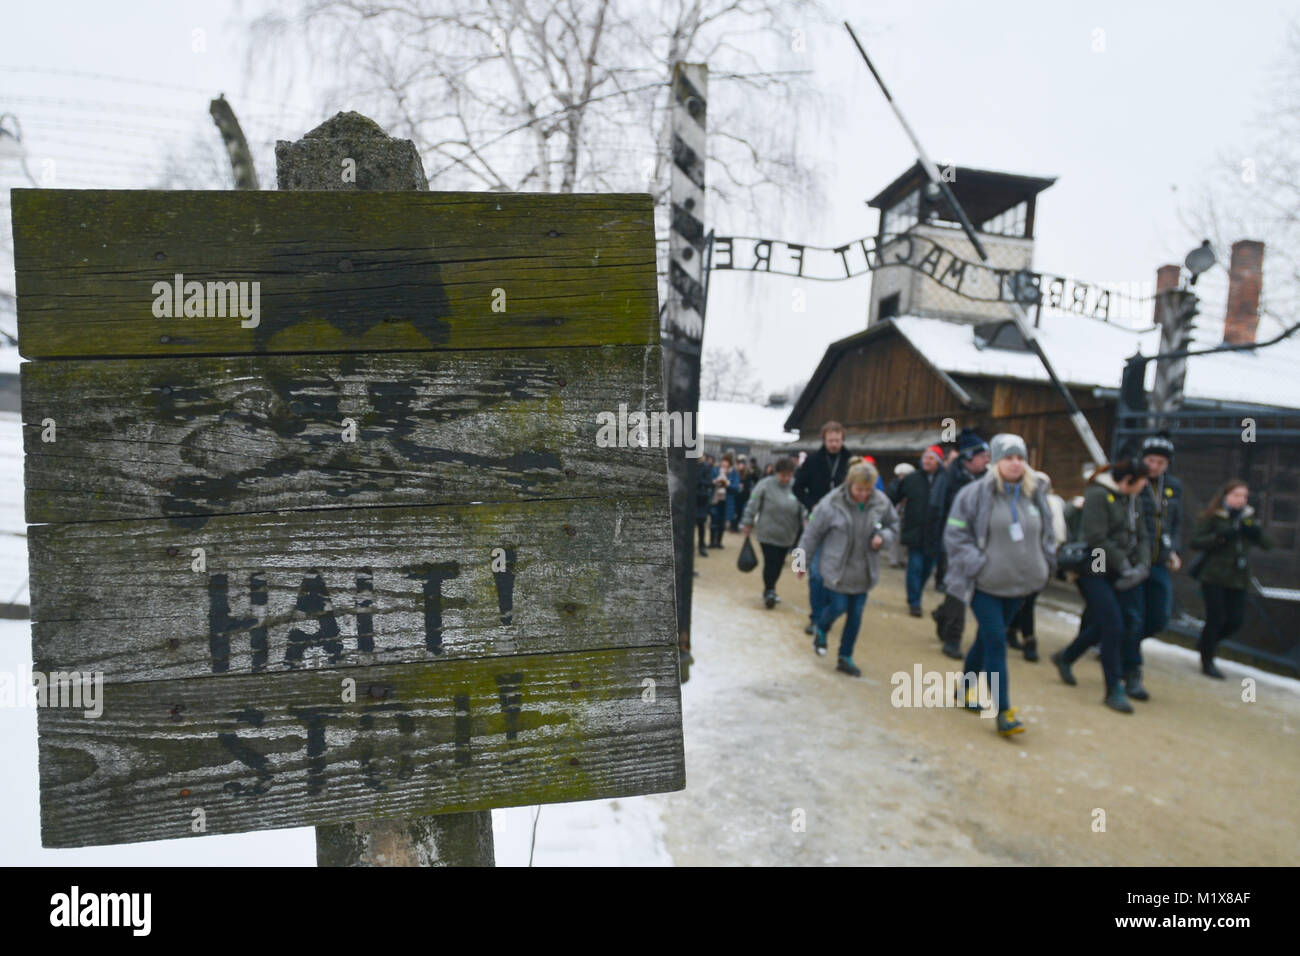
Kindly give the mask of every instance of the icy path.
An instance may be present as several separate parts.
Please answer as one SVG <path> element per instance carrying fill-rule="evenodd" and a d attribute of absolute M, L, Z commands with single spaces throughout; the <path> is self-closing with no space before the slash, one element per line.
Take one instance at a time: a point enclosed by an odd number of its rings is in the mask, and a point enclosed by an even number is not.
<path fill-rule="evenodd" d="M 931 619 L 907 616 L 900 570 L 889 569 L 868 603 L 855 659 L 866 675 L 858 681 L 833 671 L 839 627 L 831 635 L 831 657 L 817 658 L 802 630 L 806 617 L 806 589 L 786 573 L 777 588 L 787 602 L 768 612 L 760 603 L 761 579 L 736 570 L 737 536 L 727 535 L 727 548 L 699 562 L 692 645 L 697 661 L 685 690 L 687 790 L 655 797 L 667 826 L 667 847 L 677 865 L 962 864 L 1230 865 L 1293 864 L 1300 837 L 1295 798 L 1300 786 L 1300 683 L 1222 661 L 1228 681 L 1211 681 L 1198 674 L 1193 653 L 1172 645 L 1146 641 L 1147 683 L 1154 698 L 1129 717 L 1103 708 L 1100 666 L 1089 657 L 1076 664 L 1079 687 L 1063 686 L 1046 656 L 1072 638 L 1078 621 L 1060 612 L 1038 614 L 1042 661 L 1034 665 L 1010 651 L 1010 690 L 1029 731 L 1010 740 L 996 736 L 992 721 L 952 710 L 891 706 L 891 675 L 960 667 L 940 654 Z M 1242 678 L 1255 678 L 1256 702 L 1242 701 Z M 1097 809 L 1106 813 L 1106 832 L 1093 831 Z M 931 588 L 922 601 L 927 612 L 939 602 Z"/>

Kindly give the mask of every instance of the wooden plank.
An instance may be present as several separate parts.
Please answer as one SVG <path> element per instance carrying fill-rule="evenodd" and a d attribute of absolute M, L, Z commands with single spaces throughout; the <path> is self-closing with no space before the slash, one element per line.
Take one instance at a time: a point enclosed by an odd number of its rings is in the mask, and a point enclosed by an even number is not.
<path fill-rule="evenodd" d="M 41 190 L 12 192 L 20 353 L 29 358 L 229 355 L 272 352 L 370 351 L 645 344 L 658 338 L 652 200 L 648 195 L 500 194 L 493 193 Z M 259 282 L 257 326 L 246 328 L 239 317 L 156 317 L 154 283 L 173 283 L 176 275 L 205 284 L 209 282 Z M 505 311 L 493 311 L 498 289 L 505 294 Z"/>
<path fill-rule="evenodd" d="M 26 518 L 31 523 L 475 501 L 665 493 L 666 458 L 663 447 L 598 448 L 598 414 L 629 408 L 663 409 L 661 349 L 656 345 L 588 349 L 529 349 L 394 353 L 378 355 L 297 355 L 24 363 L 22 370 L 25 449 Z M 355 441 L 345 441 L 344 419 L 355 421 Z"/>
<path fill-rule="evenodd" d="M 675 646 L 380 667 L 357 673 L 356 702 L 345 701 L 347 671 L 319 670 L 280 675 L 152 682 L 108 687 L 98 719 L 72 708 L 43 708 L 39 711 L 42 841 L 46 847 L 85 846 L 193 836 L 200 810 L 206 833 L 226 833 L 363 819 L 641 794 L 683 788 L 684 774 Z"/>
<path fill-rule="evenodd" d="M 256 672 L 284 676 L 301 668 L 348 667 L 673 643 L 676 639 L 672 582 L 673 560 L 667 500 L 661 495 L 651 498 L 582 499 L 467 506 L 356 509 L 233 516 L 187 521 L 94 522 L 32 527 L 29 532 L 34 661 L 40 671 L 101 671 L 109 684 Z M 192 571 L 193 548 L 204 548 L 205 571 Z"/>

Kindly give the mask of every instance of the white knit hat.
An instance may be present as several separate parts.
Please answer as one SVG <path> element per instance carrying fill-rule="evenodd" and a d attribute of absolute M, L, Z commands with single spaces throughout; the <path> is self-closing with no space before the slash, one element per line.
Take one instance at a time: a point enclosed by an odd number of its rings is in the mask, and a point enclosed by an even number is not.
<path fill-rule="evenodd" d="M 1009 433 L 1001 433 L 994 436 L 990 443 L 990 461 L 995 464 L 1002 459 L 1017 453 L 1022 459 L 1029 459 L 1024 441 L 1020 436 Z"/>

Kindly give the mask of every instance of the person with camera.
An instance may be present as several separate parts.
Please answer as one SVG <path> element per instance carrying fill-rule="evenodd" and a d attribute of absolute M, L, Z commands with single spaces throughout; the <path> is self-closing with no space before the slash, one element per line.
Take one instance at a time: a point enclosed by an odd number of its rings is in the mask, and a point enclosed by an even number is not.
<path fill-rule="evenodd" d="M 1270 549 L 1274 544 L 1261 526 L 1254 511 L 1248 504 L 1249 489 L 1245 481 L 1233 479 L 1222 487 L 1199 518 L 1190 542 L 1192 547 L 1203 553 L 1190 571 L 1200 582 L 1205 608 L 1205 623 L 1197 644 L 1205 676 L 1217 679 L 1225 678 L 1215 665 L 1215 651 L 1219 642 L 1237 632 L 1244 622 L 1246 595 L 1251 583 L 1251 574 L 1248 553 L 1251 547 Z"/>
<path fill-rule="evenodd" d="M 1098 468 L 1088 481 L 1082 510 L 1081 531 L 1087 555 L 1079 570 L 1077 585 L 1086 603 L 1080 633 L 1070 645 L 1050 657 L 1065 684 L 1076 685 L 1071 665 L 1092 645 L 1100 643 L 1102 667 L 1106 686 L 1104 704 L 1117 712 L 1134 713 L 1123 679 L 1123 661 L 1132 659 L 1135 641 L 1125 638 L 1137 633 L 1135 622 L 1137 603 L 1134 591 L 1150 574 L 1150 543 L 1138 510 L 1137 497 L 1147 485 L 1147 468 L 1139 461 L 1123 459 Z"/>

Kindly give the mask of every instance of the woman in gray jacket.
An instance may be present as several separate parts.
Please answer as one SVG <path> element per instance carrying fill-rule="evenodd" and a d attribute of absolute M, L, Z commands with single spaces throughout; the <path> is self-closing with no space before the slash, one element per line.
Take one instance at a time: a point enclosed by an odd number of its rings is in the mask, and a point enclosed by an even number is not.
<path fill-rule="evenodd" d="M 968 681 L 973 683 L 981 672 L 997 679 L 997 731 L 1005 737 L 1025 730 L 1010 702 L 1006 653 L 1006 628 L 1025 598 L 1043 588 L 1054 570 L 1056 541 L 1047 494 L 1049 486 L 1027 466 L 1024 440 L 1014 434 L 998 434 L 990 442 L 990 468 L 984 476 L 962 489 L 955 498 L 944 532 L 944 546 L 949 559 L 944 589 L 952 596 L 969 603 L 978 624 L 977 636 L 964 663 Z M 968 685 L 959 706 L 978 711 L 972 687 Z"/>
<path fill-rule="evenodd" d="M 805 510 L 793 493 L 792 484 L 796 466 L 792 458 L 783 458 L 777 462 L 775 473 L 764 478 L 755 486 L 746 506 L 741 521 L 746 538 L 753 531 L 763 553 L 763 565 L 764 601 L 767 608 L 772 608 L 778 600 L 775 589 L 785 558 L 798 539 Z"/>
<path fill-rule="evenodd" d="M 879 579 L 879 552 L 894 541 L 898 533 L 898 520 L 892 504 L 884 492 L 876 488 L 878 473 L 873 465 L 861 461 L 850 468 L 843 484 L 834 488 L 817 503 L 799 544 L 805 556 L 819 553 L 820 572 L 826 588 L 827 603 L 814 627 L 814 650 L 821 656 L 827 651 L 827 633 L 841 613 L 847 616 L 838 651 L 837 670 L 856 677 L 862 674 L 851 659 L 868 593 Z"/>

